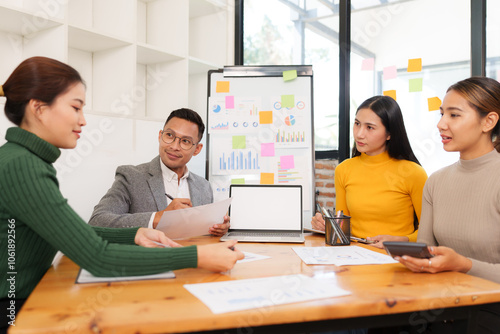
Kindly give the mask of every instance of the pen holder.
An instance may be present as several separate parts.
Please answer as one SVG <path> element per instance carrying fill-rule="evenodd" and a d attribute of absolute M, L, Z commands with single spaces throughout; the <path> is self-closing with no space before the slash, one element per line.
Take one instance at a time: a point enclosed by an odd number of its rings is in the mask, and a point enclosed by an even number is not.
<path fill-rule="evenodd" d="M 350 216 L 343 215 L 339 217 L 335 217 L 323 216 L 325 223 L 325 243 L 329 245 L 335 246 L 346 245 L 350 245 L 350 238 L 351 234 L 350 227 Z"/>

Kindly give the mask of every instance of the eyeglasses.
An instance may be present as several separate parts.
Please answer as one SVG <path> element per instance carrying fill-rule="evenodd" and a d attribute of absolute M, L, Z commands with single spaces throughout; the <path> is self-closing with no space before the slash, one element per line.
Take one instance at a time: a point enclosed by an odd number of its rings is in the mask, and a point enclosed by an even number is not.
<path fill-rule="evenodd" d="M 162 131 L 162 135 L 161 137 L 163 142 L 167 144 L 169 144 L 174 143 L 177 138 L 179 139 L 179 144 L 182 150 L 188 150 L 192 148 L 193 146 L 197 144 L 198 143 L 194 143 L 191 139 L 187 138 L 177 137 L 174 131 Z"/>

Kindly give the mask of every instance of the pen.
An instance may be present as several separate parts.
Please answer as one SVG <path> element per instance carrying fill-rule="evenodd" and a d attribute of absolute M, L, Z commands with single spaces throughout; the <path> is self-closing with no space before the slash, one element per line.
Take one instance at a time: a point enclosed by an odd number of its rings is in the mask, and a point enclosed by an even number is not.
<path fill-rule="evenodd" d="M 174 198 L 170 195 L 167 193 L 164 194 L 171 200 L 174 200 Z"/>
<path fill-rule="evenodd" d="M 348 240 L 346 235 L 345 235 L 340 227 L 335 221 L 334 217 L 331 217 L 328 212 L 323 206 L 322 208 L 323 214 L 325 215 L 325 219 L 326 218 L 330 221 L 331 225 L 339 238 L 340 239 L 342 240 L 342 243 L 349 243 L 349 238 Z"/>
<path fill-rule="evenodd" d="M 164 244 L 162 244 L 162 243 L 151 240 L 152 242 L 156 244 L 165 248 L 171 248 L 171 246 Z"/>

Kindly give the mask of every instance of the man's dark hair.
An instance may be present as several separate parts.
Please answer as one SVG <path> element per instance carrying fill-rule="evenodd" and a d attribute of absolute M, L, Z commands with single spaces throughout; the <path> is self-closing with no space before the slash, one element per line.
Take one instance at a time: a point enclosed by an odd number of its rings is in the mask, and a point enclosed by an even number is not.
<path fill-rule="evenodd" d="M 168 117 L 164 125 L 165 126 L 168 122 L 171 119 L 175 117 L 186 120 L 195 124 L 198 126 L 198 141 L 201 141 L 205 128 L 205 126 L 202 119 L 198 113 L 193 110 L 186 108 L 183 108 L 172 111 Z"/>

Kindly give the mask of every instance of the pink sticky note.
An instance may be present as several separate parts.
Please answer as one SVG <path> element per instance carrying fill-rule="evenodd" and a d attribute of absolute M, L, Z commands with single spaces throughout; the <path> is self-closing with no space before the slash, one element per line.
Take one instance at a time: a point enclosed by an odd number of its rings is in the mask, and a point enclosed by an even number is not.
<path fill-rule="evenodd" d="M 393 79 L 397 77 L 397 70 L 396 66 L 391 66 L 383 68 L 383 78 L 384 80 Z"/>
<path fill-rule="evenodd" d="M 226 96 L 225 99 L 225 105 L 226 109 L 234 109 L 234 96 Z"/>
<path fill-rule="evenodd" d="M 370 71 L 374 69 L 374 58 L 367 58 L 362 60 L 362 66 L 361 70 L 364 71 Z"/>
<path fill-rule="evenodd" d="M 294 156 L 292 155 L 287 155 L 285 156 L 281 156 L 280 159 L 280 168 L 283 169 L 290 169 L 294 168 Z"/>
<path fill-rule="evenodd" d="M 271 156 L 269 157 L 275 156 L 275 150 L 274 143 L 262 143 L 261 146 L 261 156 Z"/>

